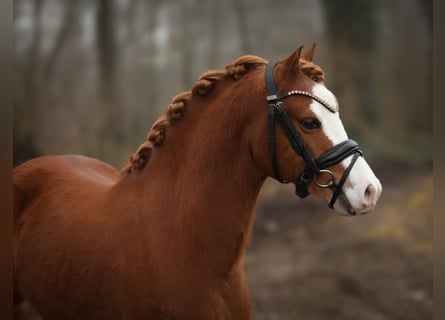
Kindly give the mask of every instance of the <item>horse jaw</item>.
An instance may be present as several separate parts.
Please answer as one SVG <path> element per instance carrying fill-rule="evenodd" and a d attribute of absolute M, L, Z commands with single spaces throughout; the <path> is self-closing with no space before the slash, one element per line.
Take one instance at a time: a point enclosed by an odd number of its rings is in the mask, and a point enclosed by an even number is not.
<path fill-rule="evenodd" d="M 348 178 L 349 182 L 343 188 L 343 197 L 338 199 L 333 208 L 340 213 L 354 214 L 358 213 L 362 214 L 370 212 L 374 209 L 382 191 L 382 186 L 379 180 L 363 157 L 359 157 L 353 167 Z M 343 141 L 349 139 L 340 119 L 338 112 L 332 113 L 324 107 L 318 102 L 314 100 L 310 106 L 311 109 L 321 122 L 323 131 L 329 140 L 335 145 Z M 313 93 L 326 101 L 332 105 L 337 105 L 337 100 L 333 93 L 320 83 L 316 83 L 312 89 Z M 351 162 L 352 155 L 342 161 L 343 170 L 345 170 Z"/>

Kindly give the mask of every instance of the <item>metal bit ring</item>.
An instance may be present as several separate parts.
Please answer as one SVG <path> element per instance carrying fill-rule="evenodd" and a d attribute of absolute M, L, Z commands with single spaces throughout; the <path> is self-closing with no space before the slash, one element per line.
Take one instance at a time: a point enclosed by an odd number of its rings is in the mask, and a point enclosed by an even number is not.
<path fill-rule="evenodd" d="M 319 172 L 314 178 L 314 183 L 315 181 L 316 185 L 322 188 L 326 188 L 330 187 L 334 184 L 335 180 L 334 174 L 331 171 L 323 169 L 319 171 Z M 323 174 L 327 174 L 331 176 L 331 178 L 328 183 L 323 184 L 318 181 L 318 177 Z"/>

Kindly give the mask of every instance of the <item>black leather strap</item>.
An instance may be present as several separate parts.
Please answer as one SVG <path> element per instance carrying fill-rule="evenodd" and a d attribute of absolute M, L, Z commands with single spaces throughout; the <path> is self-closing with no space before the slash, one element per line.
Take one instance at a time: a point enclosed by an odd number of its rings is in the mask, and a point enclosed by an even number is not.
<path fill-rule="evenodd" d="M 361 154 L 362 156 L 362 152 L 359 148 L 358 144 L 353 140 L 349 139 L 342 142 L 338 144 L 333 148 L 332 148 L 320 156 L 316 161 L 317 165 L 321 168 L 329 167 L 338 163 L 349 156 L 356 152 Z"/>
<path fill-rule="evenodd" d="M 292 147 L 295 152 L 303 157 L 306 163 L 309 167 L 314 173 L 318 173 L 319 169 L 316 163 L 312 157 L 309 153 L 304 141 L 298 132 L 293 124 L 284 108 L 284 106 L 280 101 L 276 106 L 277 114 L 277 118 L 279 121 Z"/>
<path fill-rule="evenodd" d="M 265 75 L 266 79 L 267 95 L 267 101 L 269 102 L 278 101 L 279 97 L 278 95 L 278 91 L 274 80 L 273 74 L 273 70 L 276 63 L 276 62 L 271 60 L 267 65 Z"/>
<path fill-rule="evenodd" d="M 295 183 L 295 194 L 302 198 L 309 196 L 308 185 L 312 179 L 313 179 L 314 175 L 312 171 L 307 169 L 302 172 L 298 178 Z"/>
<path fill-rule="evenodd" d="M 268 122 L 269 130 L 269 151 L 271 156 L 273 169 L 275 178 L 279 181 L 283 183 L 287 182 L 283 180 L 279 172 L 279 169 L 277 161 L 276 152 L 276 132 L 275 127 L 276 115 L 275 106 L 269 106 Z"/>
<path fill-rule="evenodd" d="M 332 197 L 328 206 L 332 209 L 333 209 L 335 203 L 343 188 L 343 186 L 350 172 L 358 158 L 361 154 L 357 152 L 356 152 L 351 160 L 351 162 L 344 172 L 339 182 L 335 186 Z"/>
<path fill-rule="evenodd" d="M 273 70 L 276 63 L 277 62 L 271 61 L 266 66 L 265 78 L 267 90 L 267 100 L 269 104 L 268 127 L 269 125 L 269 151 L 271 155 L 273 169 L 275 178 L 282 183 L 286 183 L 287 181 L 282 179 L 280 174 L 279 169 L 276 153 L 276 132 L 275 125 L 277 113 L 278 91 L 274 79 L 273 74 Z"/>

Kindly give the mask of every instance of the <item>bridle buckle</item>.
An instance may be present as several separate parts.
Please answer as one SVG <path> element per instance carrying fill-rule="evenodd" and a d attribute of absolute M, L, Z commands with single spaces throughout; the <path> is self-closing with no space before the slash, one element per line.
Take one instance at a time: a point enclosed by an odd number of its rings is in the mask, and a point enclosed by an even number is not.
<path fill-rule="evenodd" d="M 300 198 L 304 198 L 308 196 L 309 195 L 308 186 L 309 182 L 312 180 L 313 176 L 310 172 L 307 171 L 303 171 L 295 183 L 295 194 L 299 196 Z"/>

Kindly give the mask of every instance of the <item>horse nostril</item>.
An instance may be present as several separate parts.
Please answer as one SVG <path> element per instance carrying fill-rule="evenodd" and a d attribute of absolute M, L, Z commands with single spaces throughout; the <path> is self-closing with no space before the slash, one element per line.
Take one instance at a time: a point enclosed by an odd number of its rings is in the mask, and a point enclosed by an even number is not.
<path fill-rule="evenodd" d="M 369 205 L 374 203 L 375 201 L 377 190 L 375 186 L 373 184 L 369 184 L 366 189 L 364 194 L 364 198 L 366 205 Z"/>

